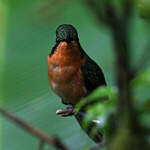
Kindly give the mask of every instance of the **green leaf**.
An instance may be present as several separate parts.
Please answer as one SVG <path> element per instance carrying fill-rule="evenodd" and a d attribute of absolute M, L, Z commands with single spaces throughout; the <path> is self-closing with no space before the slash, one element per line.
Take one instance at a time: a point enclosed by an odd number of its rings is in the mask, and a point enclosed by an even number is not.
<path fill-rule="evenodd" d="M 91 102 L 95 100 L 98 100 L 103 102 L 105 98 L 106 99 L 112 100 L 112 103 L 114 99 L 115 101 L 116 97 L 117 89 L 114 87 L 109 87 L 103 86 L 98 88 L 94 91 L 88 96 L 80 100 L 80 102 L 76 105 L 75 109 L 77 110 L 75 111 L 79 111 L 80 107 L 81 108 L 86 104 Z"/>
<path fill-rule="evenodd" d="M 150 86 L 150 70 L 147 70 L 143 72 L 138 74 L 135 78 L 131 83 L 131 87 L 133 92 L 133 103 L 135 108 L 137 112 L 142 113 L 146 111 L 150 111 L 150 94 L 149 90 Z"/>
<path fill-rule="evenodd" d="M 138 118 L 139 118 L 139 121 L 142 126 L 145 127 L 150 130 L 150 111 L 148 112 L 144 112 L 140 114 Z"/>
<path fill-rule="evenodd" d="M 150 86 L 150 70 L 146 70 L 146 71 L 139 73 L 131 83 L 131 87 L 134 88 L 138 86 L 142 86 L 146 85 Z"/>
<path fill-rule="evenodd" d="M 91 123 L 95 124 L 91 130 L 90 133 L 90 137 L 93 138 L 99 132 L 103 134 L 104 139 L 109 137 L 111 134 L 112 130 L 114 126 L 113 118 L 114 118 L 116 111 L 116 88 L 112 87 L 101 87 L 97 89 L 91 94 L 85 98 L 81 100 L 81 102 L 76 106 L 76 110 L 78 110 L 78 111 L 87 104 L 89 103 L 91 104 L 86 107 L 85 115 L 84 117 L 81 125 L 84 130 L 87 131 Z M 107 100 L 103 101 L 104 97 L 105 99 L 107 96 Z M 97 101 L 94 100 L 96 99 Z M 90 102 L 95 102 L 93 103 Z"/>
<path fill-rule="evenodd" d="M 141 17 L 146 19 L 150 19 L 150 1 L 148 0 L 137 0 L 135 1 L 140 15 Z"/>

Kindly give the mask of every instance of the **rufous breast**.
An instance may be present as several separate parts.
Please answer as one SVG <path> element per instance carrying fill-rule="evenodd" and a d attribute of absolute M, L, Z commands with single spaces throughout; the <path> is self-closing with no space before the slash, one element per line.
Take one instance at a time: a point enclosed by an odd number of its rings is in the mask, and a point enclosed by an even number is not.
<path fill-rule="evenodd" d="M 84 63 L 86 58 L 85 57 L 81 58 L 80 51 L 77 42 L 74 41 L 68 44 L 67 42 L 60 42 L 53 54 L 48 56 L 48 78 L 51 89 L 58 95 L 62 98 L 65 103 L 71 104 L 73 105 L 77 103 L 80 99 L 81 98 L 85 96 L 87 92 L 85 87 L 84 85 L 82 73 L 80 69 L 81 67 Z"/>

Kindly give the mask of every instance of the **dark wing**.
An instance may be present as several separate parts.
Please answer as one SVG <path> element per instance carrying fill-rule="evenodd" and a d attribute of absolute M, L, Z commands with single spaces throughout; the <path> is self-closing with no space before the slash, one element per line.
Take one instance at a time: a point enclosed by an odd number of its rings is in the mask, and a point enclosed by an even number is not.
<path fill-rule="evenodd" d="M 81 67 L 81 71 L 83 75 L 84 81 L 85 86 L 88 91 L 89 94 L 91 92 L 99 86 L 106 85 L 105 79 L 102 71 L 100 68 L 90 57 L 86 56 L 86 60 L 84 65 Z"/>
<path fill-rule="evenodd" d="M 59 44 L 59 42 L 56 42 L 49 55 L 50 56 L 54 53 L 56 49 Z"/>

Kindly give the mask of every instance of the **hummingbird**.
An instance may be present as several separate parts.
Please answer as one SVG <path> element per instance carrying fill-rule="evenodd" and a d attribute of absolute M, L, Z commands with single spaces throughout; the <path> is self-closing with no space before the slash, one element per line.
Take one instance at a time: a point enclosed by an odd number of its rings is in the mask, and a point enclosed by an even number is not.
<path fill-rule="evenodd" d="M 47 60 L 48 64 L 48 78 L 49 84 L 53 92 L 61 98 L 63 104 L 68 105 L 67 109 L 61 110 L 61 109 L 56 111 L 56 114 L 60 115 L 64 117 L 74 115 L 82 128 L 81 122 L 83 119 L 84 115 L 81 115 L 81 113 L 75 114 L 74 110 L 75 106 L 79 101 L 80 103 L 81 98 L 85 97 L 91 93 L 93 91 L 100 86 L 106 85 L 106 81 L 105 80 L 104 75 L 101 69 L 86 53 L 81 46 L 79 40 L 78 33 L 74 26 L 73 26 L 69 24 L 61 24 L 56 30 L 56 42 L 49 55 L 48 56 Z M 101 140 L 102 136 L 99 132 L 97 136 L 92 139 L 97 143 Z M 90 131 L 94 124 L 93 123 L 88 127 Z M 89 130 L 88 132 L 88 136 L 90 134 Z M 81 110 L 84 112 L 84 109 Z"/>

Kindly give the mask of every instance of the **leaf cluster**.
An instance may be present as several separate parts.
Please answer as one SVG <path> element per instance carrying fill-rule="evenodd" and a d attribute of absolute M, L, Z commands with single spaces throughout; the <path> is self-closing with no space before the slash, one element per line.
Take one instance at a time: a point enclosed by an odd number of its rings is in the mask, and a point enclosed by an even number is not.
<path fill-rule="evenodd" d="M 103 136 L 103 140 L 109 141 L 109 140 L 113 135 L 117 126 L 117 107 L 116 109 L 117 96 L 118 92 L 116 87 L 107 87 L 103 86 L 98 88 L 88 96 L 87 97 L 82 99 L 76 106 L 76 111 L 79 112 L 83 107 L 87 106 L 85 112 L 85 116 L 83 120 L 81 125 L 83 129 L 87 132 L 88 126 L 90 122 L 94 122 L 96 124 L 93 128 L 90 136 L 93 137 L 98 133 L 96 132 L 101 132 Z M 143 95 L 141 98 L 142 92 L 142 90 L 140 93 L 139 89 L 142 89 L 148 92 L 149 94 L 150 82 L 150 70 L 146 70 L 146 71 L 137 74 L 135 78 L 130 82 L 130 86 L 132 93 L 132 100 L 131 98 L 132 103 L 137 115 L 138 122 L 143 129 L 143 130 L 148 131 L 144 134 L 148 141 L 148 139 L 150 131 L 150 94 L 146 95 L 143 99 Z"/>

